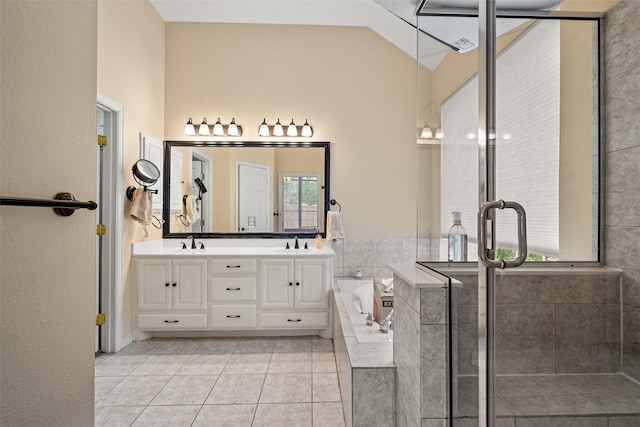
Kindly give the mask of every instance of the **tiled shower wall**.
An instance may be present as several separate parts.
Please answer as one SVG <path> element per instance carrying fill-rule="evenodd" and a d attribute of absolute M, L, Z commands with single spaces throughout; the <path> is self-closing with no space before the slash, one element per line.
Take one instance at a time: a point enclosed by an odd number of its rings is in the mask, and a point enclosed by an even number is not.
<path fill-rule="evenodd" d="M 623 371 L 640 380 L 640 102 L 640 56 L 637 51 L 640 44 L 640 33 L 637 26 L 640 21 L 640 2 L 636 0 L 622 0 L 608 12 L 605 25 L 606 114 L 605 179 L 605 257 L 606 265 L 623 269 L 623 317 L 624 321 L 623 354 Z"/>
<path fill-rule="evenodd" d="M 496 278 L 496 362 L 498 374 L 537 374 L 614 373 L 620 371 L 620 272 L 613 271 L 605 274 L 577 274 L 573 272 L 562 274 L 501 274 Z M 457 314 L 458 375 L 477 375 L 477 274 L 461 275 L 454 272 L 453 276 L 465 284 L 456 290 Z"/>

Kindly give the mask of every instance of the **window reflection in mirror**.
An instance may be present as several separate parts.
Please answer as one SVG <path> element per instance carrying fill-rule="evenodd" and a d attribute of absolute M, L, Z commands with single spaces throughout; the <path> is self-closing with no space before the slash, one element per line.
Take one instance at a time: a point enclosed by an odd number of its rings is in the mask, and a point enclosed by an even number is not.
<path fill-rule="evenodd" d="M 280 142 L 209 142 L 165 141 L 165 190 L 170 196 L 164 203 L 163 217 L 165 221 L 164 237 L 191 235 L 203 237 L 226 237 L 295 235 L 312 236 L 319 230 L 323 234 L 328 199 L 329 143 Z"/>
<path fill-rule="evenodd" d="M 582 20 L 499 18 L 497 29 L 496 90 L 496 199 L 519 201 L 526 210 L 530 261 L 591 262 L 599 260 L 600 188 L 600 118 L 599 20 Z M 455 50 L 423 34 L 439 30 L 431 26 L 429 17 L 420 17 L 419 26 L 423 33 L 418 42 L 419 72 L 419 123 L 442 128 L 445 137 L 435 144 L 418 146 L 420 191 L 418 203 L 418 259 L 426 261 L 447 261 L 447 234 L 452 225 L 452 211 L 462 212 L 462 223 L 467 231 L 469 261 L 477 260 L 478 166 L 478 118 L 477 39 L 469 38 L 465 49 Z M 516 216 L 509 211 L 497 211 L 495 236 L 499 254 L 506 259 L 516 256 Z M 458 35 L 464 35 L 464 28 L 478 28 L 476 19 L 466 17 Z M 438 21 L 449 20 L 448 30 L 456 27 L 462 18 L 441 16 Z"/>

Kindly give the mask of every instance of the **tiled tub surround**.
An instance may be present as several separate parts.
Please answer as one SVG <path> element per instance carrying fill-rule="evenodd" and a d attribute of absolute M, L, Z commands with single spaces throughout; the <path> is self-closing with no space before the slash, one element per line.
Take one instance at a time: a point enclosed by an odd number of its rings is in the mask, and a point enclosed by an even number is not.
<path fill-rule="evenodd" d="M 397 427 L 446 426 L 449 415 L 449 374 L 448 325 L 449 321 L 448 302 L 448 284 L 446 279 L 420 272 L 412 265 L 390 265 L 394 275 L 394 360 L 397 366 L 396 385 L 397 389 L 396 400 L 397 414 L 396 423 Z M 451 286 L 460 286 L 454 279 Z"/>
<path fill-rule="evenodd" d="M 414 237 L 347 237 L 343 240 L 330 242 L 335 253 L 333 265 L 334 265 L 334 278 L 352 278 L 359 267 L 364 277 L 390 278 L 393 274 L 387 265 L 392 264 L 415 264 L 418 255 L 419 259 L 437 259 L 438 243 L 437 239 L 422 238 L 418 240 Z"/>
<path fill-rule="evenodd" d="M 375 337 L 367 341 L 358 338 L 353 328 L 364 328 L 365 318 L 361 316 L 362 324 L 354 325 L 353 316 L 349 311 L 356 311 L 351 301 L 351 290 L 366 284 L 372 284 L 371 280 L 348 280 L 334 279 L 334 295 L 333 330 L 334 348 L 344 414 L 347 427 L 385 427 L 394 426 L 396 413 L 395 386 L 395 365 L 393 361 L 393 343 L 384 335 L 381 340 Z M 360 333 L 360 337 L 367 337 Z"/>

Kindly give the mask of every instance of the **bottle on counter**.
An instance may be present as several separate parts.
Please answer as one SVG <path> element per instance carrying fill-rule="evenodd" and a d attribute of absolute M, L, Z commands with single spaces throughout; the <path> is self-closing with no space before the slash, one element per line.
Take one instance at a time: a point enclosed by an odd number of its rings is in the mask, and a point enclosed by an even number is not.
<path fill-rule="evenodd" d="M 454 211 L 453 213 L 453 224 L 450 229 L 448 235 L 448 262 L 460 262 L 467 261 L 468 257 L 467 252 L 467 243 L 468 239 L 466 230 L 462 224 L 461 219 L 462 212 Z"/>
<path fill-rule="evenodd" d="M 321 235 L 319 231 L 317 231 L 315 238 L 315 248 L 318 249 L 322 249 L 323 245 L 323 240 Z"/>

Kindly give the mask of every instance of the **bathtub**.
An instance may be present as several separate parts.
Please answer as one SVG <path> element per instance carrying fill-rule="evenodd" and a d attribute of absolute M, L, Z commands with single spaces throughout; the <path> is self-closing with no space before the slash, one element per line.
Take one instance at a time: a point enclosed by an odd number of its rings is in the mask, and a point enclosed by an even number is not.
<path fill-rule="evenodd" d="M 378 332 L 378 325 L 370 326 L 366 326 L 366 313 L 373 313 L 373 279 L 366 279 L 352 280 L 344 279 L 338 281 L 337 285 L 340 290 L 339 294 L 342 299 L 352 332 L 358 342 L 387 342 L 393 340 L 393 330 L 385 334 Z"/>
<path fill-rule="evenodd" d="M 367 326 L 364 313 L 373 311 L 373 279 L 334 279 L 333 288 L 334 301 L 333 308 L 333 335 L 335 355 L 346 427 L 364 426 L 373 427 L 386 427 L 395 425 L 395 364 L 393 360 L 393 331 L 386 334 L 378 332 L 377 326 Z"/>

